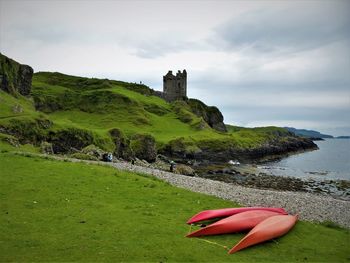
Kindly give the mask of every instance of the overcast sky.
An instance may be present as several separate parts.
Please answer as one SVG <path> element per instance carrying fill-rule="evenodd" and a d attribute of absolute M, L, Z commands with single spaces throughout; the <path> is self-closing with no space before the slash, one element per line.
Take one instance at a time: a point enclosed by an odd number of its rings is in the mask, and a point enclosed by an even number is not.
<path fill-rule="evenodd" d="M 215 105 L 222 111 L 226 123 L 250 127 L 273 125 L 312 129 L 335 135 L 350 135 L 350 1 L 147 1 L 95 1 L 91 0 L 69 1 L 0 0 L 0 52 L 22 63 L 31 65 L 35 71 L 55 71 L 75 75 L 142 82 L 157 90 L 162 90 L 162 77 L 169 70 L 187 69 L 188 75 L 188 96 L 200 99 L 210 105 Z"/>

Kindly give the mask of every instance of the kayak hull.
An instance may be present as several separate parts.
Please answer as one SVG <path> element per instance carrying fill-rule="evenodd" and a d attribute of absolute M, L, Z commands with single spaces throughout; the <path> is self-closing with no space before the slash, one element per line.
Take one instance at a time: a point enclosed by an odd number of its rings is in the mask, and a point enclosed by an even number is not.
<path fill-rule="evenodd" d="M 212 210 L 207 210 L 200 212 L 199 213 L 195 215 L 187 221 L 187 224 L 191 224 L 202 221 L 217 218 L 221 218 L 230 216 L 243 212 L 255 210 L 260 210 L 276 212 L 280 214 L 287 214 L 287 212 L 282 208 L 259 207 L 241 207 L 239 208 L 228 208 Z"/>
<path fill-rule="evenodd" d="M 282 236 L 289 232 L 293 227 L 296 224 L 298 216 L 286 215 L 277 215 L 268 218 L 264 220 L 260 223 L 255 226 L 244 238 L 231 249 L 228 253 L 231 254 L 248 247 Z"/>
<path fill-rule="evenodd" d="M 251 229 L 261 222 L 268 218 L 272 216 L 280 215 L 280 213 L 271 211 L 263 210 L 250 210 L 252 211 L 247 211 L 236 214 L 233 215 L 216 222 L 210 225 L 193 232 L 187 235 L 187 237 L 194 237 L 211 235 L 215 235 L 231 233 L 246 231 Z"/>

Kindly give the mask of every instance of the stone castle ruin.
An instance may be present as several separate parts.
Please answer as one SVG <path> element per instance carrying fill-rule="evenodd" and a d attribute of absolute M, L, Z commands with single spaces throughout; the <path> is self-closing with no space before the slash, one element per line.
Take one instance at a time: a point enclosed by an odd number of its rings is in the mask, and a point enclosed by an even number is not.
<path fill-rule="evenodd" d="M 163 98 L 170 102 L 173 101 L 181 99 L 187 98 L 187 73 L 184 69 L 182 73 L 180 70 L 176 73 L 176 76 L 173 75 L 172 71 L 170 71 L 164 76 L 163 77 Z"/>

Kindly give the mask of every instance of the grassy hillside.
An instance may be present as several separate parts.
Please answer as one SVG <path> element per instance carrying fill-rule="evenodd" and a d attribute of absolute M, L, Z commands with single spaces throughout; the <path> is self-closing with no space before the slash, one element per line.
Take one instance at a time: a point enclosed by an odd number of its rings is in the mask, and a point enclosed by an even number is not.
<path fill-rule="evenodd" d="M 97 146 L 103 150 L 117 153 L 124 149 L 128 154 L 118 154 L 118 156 L 132 155 L 138 149 L 129 149 L 133 143 L 134 138 L 139 138 L 138 134 L 148 134 L 154 137 L 157 149 L 163 152 L 179 152 L 178 156 L 208 151 L 224 151 L 231 149 L 243 150 L 264 147 L 270 142 L 279 143 L 290 140 L 290 134 L 283 129 L 271 127 L 252 129 L 228 126 L 228 132 L 220 132 L 210 127 L 207 121 L 216 116 L 220 119 L 218 115 L 206 115 L 204 104 L 199 101 L 194 100 L 169 103 L 158 97 L 153 96 L 154 92 L 146 86 L 132 83 L 103 79 L 86 78 L 66 75 L 60 73 L 40 72 L 33 75 L 31 97 L 25 97 L 18 94 L 14 97 L 0 90 L 0 133 L 15 136 L 21 144 L 31 143 L 37 146 L 46 141 L 53 144 L 54 152 L 61 153 L 74 152 L 92 144 Z M 206 116 L 207 122 L 203 119 L 200 115 Z M 118 134 L 118 138 L 113 137 L 112 134 Z"/>
<path fill-rule="evenodd" d="M 221 247 L 198 239 L 189 239 L 184 237 L 189 230 L 186 220 L 198 211 L 205 209 L 236 206 L 235 204 L 216 198 L 183 190 L 147 176 L 119 171 L 109 167 L 66 162 L 18 155 L 5 151 L 0 144 L 0 220 L 0 261 L 145 261 L 149 262 L 180 261 L 212 262 L 225 261 L 311 261 L 335 262 L 347 261 L 348 255 L 349 231 L 299 221 L 295 228 L 286 236 L 274 241 L 242 251 L 234 255 L 227 255 L 227 251 Z M 229 235 L 209 237 L 205 239 L 231 248 L 244 234 Z"/>
<path fill-rule="evenodd" d="M 182 113 L 176 114 L 174 106 L 155 96 L 146 96 L 136 91 L 145 86 L 140 85 L 128 86 L 123 82 L 75 77 L 65 75 L 57 73 L 38 73 L 34 75 L 33 81 L 32 94 L 39 109 L 50 114 L 50 117 L 54 122 L 63 126 L 72 125 L 77 127 L 95 130 L 107 134 L 107 131 L 115 127 L 124 131 L 126 135 L 130 135 L 141 132 L 148 133 L 156 137 L 157 141 L 164 143 L 181 136 L 188 136 L 192 134 L 196 137 L 221 137 L 218 133 L 209 128 L 198 131 L 194 126 L 201 120 L 189 111 Z M 188 115 L 186 120 L 181 119 L 182 115 Z"/>
<path fill-rule="evenodd" d="M 265 141 L 275 134 L 276 130 L 286 134 L 284 130 L 279 128 L 251 129 L 245 129 L 238 132 L 232 131 L 228 134 L 217 132 L 204 123 L 202 119 L 193 114 L 189 106 L 183 102 L 168 103 L 161 98 L 147 94 L 147 86 L 116 81 L 75 77 L 57 73 L 42 72 L 34 74 L 33 80 L 32 95 L 39 110 L 47 113 L 54 122 L 62 126 L 75 126 L 81 128 L 89 129 L 106 134 L 109 129 L 116 127 L 124 131 L 127 136 L 141 132 L 153 135 L 158 143 L 166 143 L 174 139 L 181 137 L 191 141 L 220 140 L 229 140 L 238 145 L 244 147 L 254 146 Z"/>

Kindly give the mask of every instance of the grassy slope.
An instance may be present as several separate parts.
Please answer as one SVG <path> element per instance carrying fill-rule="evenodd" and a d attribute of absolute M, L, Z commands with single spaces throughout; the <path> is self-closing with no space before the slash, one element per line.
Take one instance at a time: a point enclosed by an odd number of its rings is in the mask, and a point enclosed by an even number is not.
<path fill-rule="evenodd" d="M 197 129 L 201 119 L 189 111 L 185 106 L 170 104 L 155 96 L 140 94 L 140 90 L 147 94 L 148 88 L 144 86 L 125 82 L 77 77 L 56 73 L 43 72 L 34 74 L 33 81 L 32 98 L 28 98 L 18 95 L 14 97 L 0 90 L 0 126 L 11 126 L 14 119 L 27 123 L 25 130 L 32 126 L 35 119 L 48 119 L 54 123 L 50 130 L 60 130 L 72 127 L 92 131 L 101 143 L 99 147 L 112 152 L 114 147 L 108 132 L 111 128 L 119 128 L 127 135 L 132 135 L 136 133 L 147 133 L 154 136 L 159 147 L 174 139 L 182 137 L 185 142 L 206 145 L 210 142 L 213 147 L 225 147 L 229 144 L 244 148 L 255 147 L 264 143 L 275 135 L 276 129 L 283 130 L 278 128 L 270 127 L 262 129 L 246 129 L 230 126 L 229 133 L 224 134 L 216 131 L 207 126 Z M 43 105 L 42 111 L 35 111 L 33 104 L 33 97 Z M 21 111 L 16 110 L 16 106 L 20 106 Z M 43 134 L 49 131 L 45 130 Z"/>
<path fill-rule="evenodd" d="M 233 255 L 227 255 L 224 249 L 198 239 L 189 239 L 184 237 L 190 228 L 184 223 L 189 217 L 200 210 L 236 205 L 227 201 L 177 188 L 149 177 L 120 171 L 108 167 L 78 163 L 70 163 L 16 155 L 12 153 L 0 151 L 0 233 L 0 261 L 194 261 L 201 262 L 236 261 L 313 261 L 336 262 L 349 260 L 349 231 L 332 228 L 300 221 L 289 234 L 277 240 L 245 250 Z M 206 238 L 208 240 L 231 247 L 244 235 L 234 234 Z"/>
<path fill-rule="evenodd" d="M 180 137 L 184 137 L 186 141 L 193 141 L 197 142 L 209 140 L 228 141 L 240 147 L 254 147 L 264 142 L 271 137 L 270 128 L 257 132 L 253 130 L 242 132 L 232 131 L 228 134 L 224 134 L 207 127 L 201 130 L 195 128 L 201 119 L 184 108 L 180 112 L 174 111 L 174 106 L 155 96 L 145 96 L 136 91 L 145 87 L 124 82 L 82 78 L 56 73 L 42 72 L 34 74 L 32 94 L 45 100 L 64 105 L 63 109 L 53 111 L 48 114 L 49 118 L 61 127 L 72 126 L 92 130 L 102 136 L 108 136 L 108 130 L 115 127 L 121 129 L 125 134 L 130 135 L 141 132 L 153 135 L 158 143 L 163 144 Z M 190 119 L 184 122 L 184 118 Z"/>
<path fill-rule="evenodd" d="M 126 88 L 123 83 L 111 81 L 105 84 L 101 82 L 98 87 L 86 84 L 82 89 L 71 76 L 59 74 L 57 82 L 61 84 L 61 86 L 50 84 L 50 76 L 56 73 L 36 73 L 33 78 L 33 94 L 39 96 L 54 97 L 58 97 L 68 91 L 72 98 L 75 94 L 79 93 L 79 98 L 75 98 L 72 107 L 53 112 L 49 116 L 53 121 L 63 126 L 68 125 L 74 125 L 81 128 L 93 129 L 106 134 L 109 129 L 117 127 L 124 131 L 128 135 L 141 132 L 148 133 L 156 137 L 157 141 L 162 142 L 167 142 L 172 139 L 179 137 L 185 137 L 191 135 L 201 137 L 213 138 L 222 136 L 210 128 L 201 131 L 197 131 L 188 123 L 183 123 L 172 109 L 170 104 L 155 96 L 145 96 L 139 93 Z M 90 95 L 98 99 L 99 106 L 93 105 L 89 99 L 82 99 L 85 104 L 83 109 L 77 105 L 82 96 L 86 98 Z M 113 94 L 116 95 L 115 99 L 108 100 Z M 194 122 L 200 120 L 193 115 Z M 158 110 L 162 114 L 155 114 Z M 87 78 L 81 78 L 82 81 Z"/>

